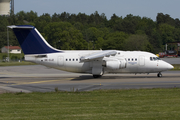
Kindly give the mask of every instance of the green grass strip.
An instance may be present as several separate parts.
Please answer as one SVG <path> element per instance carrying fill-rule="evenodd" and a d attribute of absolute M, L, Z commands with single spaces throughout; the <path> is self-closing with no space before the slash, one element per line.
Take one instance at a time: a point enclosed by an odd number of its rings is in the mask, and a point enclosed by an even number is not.
<path fill-rule="evenodd" d="M 174 68 L 171 70 L 180 70 L 180 64 L 173 64 Z"/>
<path fill-rule="evenodd" d="M 27 65 L 35 65 L 35 63 L 24 61 L 20 62 L 0 62 L 0 66 L 14 66 Z"/>
<path fill-rule="evenodd" d="M 40 93 L 15 93 L 17 94 L 10 93 L 0 94 L 0 119 L 4 120 L 8 119 L 19 120 L 47 120 L 45 119 L 57 120 L 105 120 L 103 119 L 110 120 L 118 120 L 122 119 L 128 120 L 145 119 L 167 120 L 165 119 L 180 120 L 180 89 L 176 88 L 171 89 L 141 89 L 135 90 L 137 89 L 129 90 L 101 90 L 86 92 L 62 92 Z"/>

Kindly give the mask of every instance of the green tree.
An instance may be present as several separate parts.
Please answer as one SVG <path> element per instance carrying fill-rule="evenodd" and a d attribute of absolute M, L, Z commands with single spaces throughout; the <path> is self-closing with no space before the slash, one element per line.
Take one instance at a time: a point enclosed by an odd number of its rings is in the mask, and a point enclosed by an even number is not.
<path fill-rule="evenodd" d="M 141 32 L 147 35 L 150 36 L 151 36 L 153 29 L 156 28 L 156 24 L 155 23 L 152 19 L 144 17 L 140 20 L 139 21 L 136 28 L 137 32 L 139 30 L 143 31 Z"/>
<path fill-rule="evenodd" d="M 174 40 L 176 41 L 180 41 L 180 28 L 176 28 L 174 32 Z"/>
<path fill-rule="evenodd" d="M 170 25 L 175 26 L 175 20 L 174 19 L 169 16 L 171 15 L 165 14 L 165 15 L 162 13 L 158 13 L 156 18 L 157 24 L 158 25 L 165 23 Z"/>
<path fill-rule="evenodd" d="M 27 13 L 23 12 L 25 11 L 21 11 L 17 13 L 16 16 L 18 19 L 18 21 L 22 21 L 26 19 L 27 21 Z"/>
<path fill-rule="evenodd" d="M 37 12 L 33 12 L 32 10 L 29 12 L 27 12 L 27 19 L 25 19 L 29 22 L 30 22 L 34 23 L 37 19 L 38 17 Z"/>
<path fill-rule="evenodd" d="M 100 39 L 104 37 L 103 31 L 100 30 L 94 27 L 91 27 L 87 29 L 85 35 L 85 39 L 88 43 L 88 49 L 96 49 L 95 45 L 96 46 L 97 43 L 98 45 L 97 39 L 98 41 L 98 37 Z"/>
<path fill-rule="evenodd" d="M 117 32 L 117 31 L 113 33 L 109 33 L 107 36 L 103 45 L 103 49 L 112 49 L 123 50 L 125 41 L 128 37 L 128 36 L 129 35 L 124 32 Z"/>
<path fill-rule="evenodd" d="M 86 49 L 87 47 L 87 43 L 83 38 L 83 36 L 81 32 L 73 27 L 70 23 L 66 22 L 52 22 L 54 23 L 49 23 L 44 29 L 44 33 L 46 36 L 46 38 L 50 44 L 54 47 L 59 48 L 57 49 L 70 50 L 77 50 Z"/>
<path fill-rule="evenodd" d="M 98 50 L 103 48 L 103 45 L 105 41 L 102 37 L 98 37 L 96 42 L 95 43 L 95 49 Z"/>
<path fill-rule="evenodd" d="M 51 18 L 50 14 L 46 13 L 47 14 L 44 14 L 37 18 L 37 20 L 35 22 L 35 26 L 42 34 L 43 32 L 43 30 L 46 25 L 51 22 Z"/>
<path fill-rule="evenodd" d="M 124 45 L 124 50 L 128 50 L 132 51 L 136 50 L 147 51 L 151 51 L 151 49 L 152 49 L 150 44 L 148 40 L 148 37 L 145 35 L 130 35 L 128 39 L 126 41 Z"/>
<path fill-rule="evenodd" d="M 159 32 L 159 29 L 158 31 L 155 27 L 151 32 L 151 35 L 149 37 L 149 41 L 153 47 L 152 51 L 149 52 L 159 53 L 157 52 L 162 51 L 162 40 L 161 36 Z"/>
<path fill-rule="evenodd" d="M 60 18 L 60 15 L 55 13 L 52 15 L 52 22 L 59 22 L 60 20 L 59 16 Z"/>
<path fill-rule="evenodd" d="M 8 22 L 6 17 L 4 16 L 0 16 L 0 48 L 2 48 L 5 44 L 7 47 L 7 30 Z"/>
<path fill-rule="evenodd" d="M 176 18 L 175 21 L 175 26 L 176 28 L 180 28 L 180 20 Z"/>
<path fill-rule="evenodd" d="M 0 16 L 0 46 L 4 46 L 7 45 L 7 27 L 5 26 L 12 25 L 24 25 L 26 24 L 35 26 L 40 32 L 48 41 L 52 46 L 62 49 L 101 49 L 99 48 L 106 49 L 121 49 L 121 50 L 125 49 L 130 50 L 124 47 L 127 41 L 129 41 L 132 39 L 137 40 L 134 38 L 144 38 L 141 36 L 146 36 L 149 44 L 143 44 L 144 48 L 136 47 L 140 50 L 144 50 L 145 47 L 147 51 L 156 52 L 162 51 L 163 47 L 163 44 L 168 43 L 166 42 L 180 41 L 180 20 L 176 18 L 176 19 L 171 18 L 169 14 L 158 13 L 155 21 L 149 18 L 144 17 L 142 18 L 138 16 L 134 16 L 130 14 L 123 18 L 122 16 L 120 17 L 115 14 L 114 13 L 109 21 L 103 12 L 101 15 L 96 11 L 90 15 L 86 15 L 85 13 L 74 14 L 66 13 L 68 12 L 63 12 L 59 14 L 54 13 L 52 16 L 46 13 L 40 16 L 37 16 L 37 13 L 32 11 L 28 12 L 21 11 L 16 14 L 11 14 L 11 16 Z M 18 45 L 16 38 L 11 30 L 9 30 L 10 40 L 10 45 Z"/>
<path fill-rule="evenodd" d="M 134 34 L 135 34 L 135 32 L 137 28 L 137 26 L 139 22 L 141 19 L 139 16 L 133 16 L 132 14 L 128 14 L 130 15 L 127 15 L 124 19 L 121 24 L 122 24 L 122 29 L 125 33 Z"/>
<path fill-rule="evenodd" d="M 76 22 L 79 22 L 82 23 L 83 25 L 86 25 L 88 21 L 88 16 L 85 13 L 78 13 L 78 15 L 76 16 Z M 75 15 L 73 15 L 73 17 L 75 17 Z M 72 16 L 72 15 L 71 15 Z"/>
<path fill-rule="evenodd" d="M 175 27 L 172 26 L 165 23 L 164 24 L 160 24 L 159 27 L 159 29 L 162 40 L 163 45 L 169 42 L 174 42 L 175 41 L 174 38 Z"/>

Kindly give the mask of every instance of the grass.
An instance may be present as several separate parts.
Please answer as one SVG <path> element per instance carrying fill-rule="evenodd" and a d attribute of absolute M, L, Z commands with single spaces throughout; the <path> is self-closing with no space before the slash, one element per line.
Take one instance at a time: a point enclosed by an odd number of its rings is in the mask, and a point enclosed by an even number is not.
<path fill-rule="evenodd" d="M 175 119 L 180 120 L 180 89 L 176 88 L 172 89 L 156 89 L 122 90 L 101 90 L 86 92 L 62 92 L 40 93 L 27 93 L 29 94 L 21 93 L 6 93 L 0 95 L 0 119 L 4 120 L 8 119 L 19 120 L 31 120 L 29 119 L 43 120 L 47 119 L 58 120 L 86 120 L 86 119 L 90 120 L 94 119 L 97 120 L 108 119 L 115 120 L 124 119 L 128 120 L 137 119 L 155 119 L 160 120 L 171 119 Z"/>
<path fill-rule="evenodd" d="M 174 68 L 171 70 L 180 70 L 180 64 L 173 64 Z"/>
<path fill-rule="evenodd" d="M 26 65 L 35 65 L 35 63 L 24 61 L 20 62 L 0 62 L 0 66 L 13 66 Z"/>
<path fill-rule="evenodd" d="M 17 54 L 9 53 L 9 58 L 12 60 L 13 59 L 20 59 L 24 58 L 24 54 L 23 53 L 19 54 Z M 8 55 L 7 53 L 0 53 L 0 60 L 1 60 L 5 59 Z"/>

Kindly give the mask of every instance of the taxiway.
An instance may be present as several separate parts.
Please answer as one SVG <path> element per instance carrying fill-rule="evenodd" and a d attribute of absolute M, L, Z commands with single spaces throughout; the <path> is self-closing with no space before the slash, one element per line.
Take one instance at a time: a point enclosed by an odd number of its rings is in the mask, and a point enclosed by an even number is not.
<path fill-rule="evenodd" d="M 0 67 L 0 86 L 1 92 L 37 92 L 35 91 L 42 92 L 47 92 L 56 91 L 54 90 L 58 88 L 58 90 L 65 91 L 88 91 L 100 89 L 131 89 L 152 88 L 169 88 L 180 87 L 180 71 L 172 71 L 162 72 L 163 76 L 162 78 L 158 78 L 156 73 L 147 75 L 148 74 L 136 74 L 138 75 L 130 74 L 105 74 L 103 77 L 94 79 L 92 75 L 86 74 L 79 74 L 67 72 L 62 71 L 45 67 L 46 66 L 36 65 L 32 65 L 28 66 L 18 66 Z"/>

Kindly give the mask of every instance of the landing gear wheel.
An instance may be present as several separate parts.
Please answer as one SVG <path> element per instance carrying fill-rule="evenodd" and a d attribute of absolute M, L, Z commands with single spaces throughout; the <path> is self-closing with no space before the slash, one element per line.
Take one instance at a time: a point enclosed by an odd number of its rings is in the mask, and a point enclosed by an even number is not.
<path fill-rule="evenodd" d="M 162 77 L 162 75 L 160 71 L 157 75 L 157 77 Z"/>
<path fill-rule="evenodd" d="M 99 78 L 103 75 L 93 75 L 94 78 Z"/>

